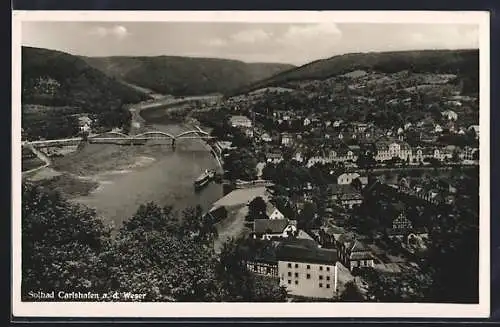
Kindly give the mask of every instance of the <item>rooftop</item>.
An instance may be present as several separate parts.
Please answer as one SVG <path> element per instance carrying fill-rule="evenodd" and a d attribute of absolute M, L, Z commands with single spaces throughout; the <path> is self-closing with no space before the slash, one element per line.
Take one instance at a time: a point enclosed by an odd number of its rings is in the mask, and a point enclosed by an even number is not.
<path fill-rule="evenodd" d="M 305 263 L 328 264 L 334 265 L 338 259 L 337 252 L 336 250 L 319 248 L 318 246 L 312 246 L 315 242 L 308 245 L 297 243 L 294 244 L 290 242 L 283 242 L 279 247 L 276 256 L 278 260 L 283 261 L 301 262 Z"/>
<path fill-rule="evenodd" d="M 353 194 L 358 193 L 354 187 L 352 185 L 348 184 L 330 184 L 328 188 L 328 192 L 333 195 L 334 193 L 335 195 L 342 194 Z"/>
<path fill-rule="evenodd" d="M 235 115 L 237 116 L 233 116 L 229 119 L 232 121 L 251 121 L 248 117 L 241 115 Z"/>
<path fill-rule="evenodd" d="M 254 232 L 257 234 L 271 233 L 273 234 L 282 233 L 284 230 L 289 224 L 289 223 L 288 219 L 255 219 L 254 222 Z"/>
<path fill-rule="evenodd" d="M 274 211 L 278 209 L 273 205 L 273 204 L 268 201 L 266 201 L 266 214 L 268 217 L 271 216 Z"/>

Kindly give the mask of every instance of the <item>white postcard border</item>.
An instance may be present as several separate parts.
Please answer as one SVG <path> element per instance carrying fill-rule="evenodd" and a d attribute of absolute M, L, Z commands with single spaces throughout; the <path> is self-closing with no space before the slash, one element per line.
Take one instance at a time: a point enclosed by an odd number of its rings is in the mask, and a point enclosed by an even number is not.
<path fill-rule="evenodd" d="M 14 316 L 25 317 L 177 317 L 193 318 L 198 317 L 261 317 L 272 318 L 311 317 L 359 317 L 382 318 L 396 317 L 403 318 L 419 317 L 454 318 L 488 317 L 490 313 L 490 193 L 489 120 L 490 106 L 489 47 L 490 41 L 488 12 L 411 12 L 352 11 L 332 12 L 323 11 L 251 12 L 240 11 L 210 12 L 200 11 L 196 12 L 106 11 L 14 11 L 12 25 L 12 194 L 13 201 L 12 234 L 12 307 Z M 354 22 L 377 23 L 447 23 L 478 24 L 480 36 L 480 217 L 480 303 L 476 304 L 338 303 L 138 303 L 99 303 L 21 302 L 21 137 L 21 21 L 121 21 L 234 22 L 273 22 L 280 23 L 291 22 L 304 23 L 333 21 L 340 23 Z"/>

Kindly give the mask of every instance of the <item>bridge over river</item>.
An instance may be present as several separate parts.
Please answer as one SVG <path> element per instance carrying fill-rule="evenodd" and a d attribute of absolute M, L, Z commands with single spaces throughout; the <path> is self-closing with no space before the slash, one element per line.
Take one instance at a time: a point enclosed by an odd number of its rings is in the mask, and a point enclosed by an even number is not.
<path fill-rule="evenodd" d="M 77 137 L 61 139 L 30 141 L 23 142 L 23 146 L 28 145 L 39 148 L 69 146 L 77 145 L 82 142 L 97 143 L 103 143 L 136 144 L 141 141 L 146 145 L 148 140 L 170 140 L 173 147 L 175 147 L 176 140 L 189 139 L 195 139 L 208 140 L 215 139 L 196 125 L 194 129 L 182 132 L 176 135 L 167 132 L 157 131 L 150 131 L 134 135 L 129 135 L 115 131 L 111 131 L 98 134 L 92 134 L 85 138 L 83 137 Z"/>
<path fill-rule="evenodd" d="M 110 131 L 98 134 L 92 134 L 87 137 L 77 137 L 61 139 L 44 140 L 36 141 L 26 141 L 22 142 L 22 146 L 38 150 L 33 152 L 40 157 L 38 149 L 59 148 L 72 148 L 87 143 L 113 144 L 122 145 L 161 145 L 162 143 L 147 141 L 168 141 L 174 151 L 178 140 L 191 139 L 196 139 L 204 141 L 208 141 L 214 139 L 208 132 L 204 131 L 198 126 L 194 126 L 192 129 L 175 134 L 164 131 L 159 131 L 155 130 L 133 135 L 129 135 L 115 131 Z M 222 169 L 222 162 L 216 149 L 212 146 L 211 142 L 204 142 L 207 148 L 214 156 L 218 164 Z M 39 158 L 43 160 L 44 158 Z"/>

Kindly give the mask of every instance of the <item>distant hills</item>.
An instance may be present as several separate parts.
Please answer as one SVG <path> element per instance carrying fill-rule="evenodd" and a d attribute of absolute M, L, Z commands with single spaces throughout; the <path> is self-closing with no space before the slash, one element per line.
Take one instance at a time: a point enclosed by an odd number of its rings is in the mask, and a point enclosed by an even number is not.
<path fill-rule="evenodd" d="M 88 63 L 108 75 L 124 81 L 159 93 L 179 96 L 208 94 L 213 93 L 224 93 L 272 76 L 296 67 L 292 65 L 271 63 L 245 63 L 240 61 L 223 59 L 168 56 L 143 57 L 115 56 L 113 57 L 80 57 Z"/>
<path fill-rule="evenodd" d="M 85 113 L 93 115 L 98 121 L 98 125 L 105 128 L 122 127 L 127 127 L 130 119 L 130 113 L 124 108 L 125 104 L 138 102 L 148 99 L 148 96 L 106 75 L 97 69 L 92 67 L 79 57 L 59 51 L 29 47 L 22 47 L 22 101 L 23 115 L 22 121 L 23 127 L 29 137 L 34 138 L 42 137 L 47 138 L 71 136 L 78 132 L 75 115 Z"/>
<path fill-rule="evenodd" d="M 233 90 L 229 95 L 241 94 L 258 89 L 273 86 L 285 86 L 289 82 L 305 80 L 322 80 L 356 70 L 374 71 L 385 73 L 393 73 L 406 70 L 425 73 L 451 73 L 466 78 L 465 82 L 470 84 L 470 88 L 477 88 L 479 77 L 479 49 L 469 50 L 432 50 L 410 51 L 384 52 L 356 53 L 341 55 L 322 60 L 315 61 L 305 65 L 279 73 L 266 79 Z"/>
<path fill-rule="evenodd" d="M 85 106 L 87 110 L 100 105 L 92 101 L 113 101 L 123 103 L 131 103 L 138 102 L 148 97 L 130 87 L 129 87 L 106 75 L 97 69 L 89 65 L 79 57 L 59 51 L 29 47 L 22 47 L 22 88 L 23 104 L 36 104 L 60 106 Z"/>

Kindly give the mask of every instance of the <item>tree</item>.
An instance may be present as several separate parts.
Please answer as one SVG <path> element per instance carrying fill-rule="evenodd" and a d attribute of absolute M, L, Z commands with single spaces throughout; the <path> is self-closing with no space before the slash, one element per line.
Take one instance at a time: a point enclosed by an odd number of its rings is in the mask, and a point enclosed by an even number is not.
<path fill-rule="evenodd" d="M 315 204 L 311 202 L 307 202 L 299 213 L 297 219 L 297 226 L 299 229 L 308 230 L 312 227 L 313 222 L 317 213 L 317 207 Z"/>
<path fill-rule="evenodd" d="M 212 234 L 213 222 L 208 218 L 202 218 L 200 223 L 195 223 L 201 210 L 197 208 L 184 211 L 181 217 L 169 207 L 162 208 L 153 203 L 142 205 L 131 219 L 125 221 L 114 238 L 110 238 L 110 232 L 92 210 L 71 204 L 56 193 L 28 184 L 23 184 L 23 205 L 22 298 L 30 300 L 28 292 L 57 290 L 71 292 L 110 294 L 108 301 L 131 301 L 123 297 L 114 298 L 114 294 L 132 293 L 145 295 L 141 301 L 269 301 L 285 301 L 286 295 L 278 282 L 260 281 L 246 271 L 241 250 L 229 244 L 220 256 L 215 253 L 212 241 L 216 234 Z"/>
<path fill-rule="evenodd" d="M 106 278 L 108 274 L 107 267 L 103 264 L 101 254 L 107 250 L 109 245 L 109 230 L 96 215 L 95 212 L 84 207 L 72 204 L 62 198 L 59 193 L 47 191 L 26 182 L 23 186 L 22 226 L 22 298 L 27 300 L 29 291 L 35 292 L 39 291 L 50 292 L 54 290 L 72 292 L 107 291 L 108 284 Z"/>
<path fill-rule="evenodd" d="M 246 220 L 251 221 L 255 219 L 266 219 L 266 212 L 267 204 L 263 198 L 259 196 L 255 198 L 249 203 L 248 208 L 248 213 L 246 219 Z"/>
<path fill-rule="evenodd" d="M 218 261 L 210 241 L 200 240 L 200 232 L 204 227 L 199 223 L 194 224 L 194 217 L 200 218 L 197 209 L 185 210 L 179 227 L 175 226 L 178 221 L 177 214 L 168 209 L 162 209 L 153 203 L 149 203 L 140 207 L 136 214 L 129 220 L 125 222 L 116 237 L 111 251 L 106 254 L 106 263 L 110 270 L 111 281 L 114 290 L 142 294 L 147 294 L 143 301 L 221 301 L 220 285 L 215 276 L 214 264 Z"/>
<path fill-rule="evenodd" d="M 427 270 L 433 277 L 434 282 L 431 296 L 437 301 L 449 303 L 477 303 L 479 296 L 479 234 L 477 210 L 474 210 L 471 202 L 462 199 L 455 210 L 447 209 L 442 206 L 438 209 L 437 223 L 430 233 L 430 244 L 425 265 Z"/>
<path fill-rule="evenodd" d="M 263 302 L 282 302 L 286 301 L 287 295 L 286 288 L 280 286 L 278 279 L 261 276 L 257 276 L 248 271 L 246 267 L 246 259 L 249 254 L 250 248 L 254 249 L 259 247 L 257 243 L 250 246 L 249 242 L 254 242 L 253 240 L 239 239 L 232 239 L 225 243 L 220 255 L 220 263 L 218 267 L 218 272 L 223 285 L 223 289 L 227 290 L 226 297 L 226 301 Z"/>
<path fill-rule="evenodd" d="M 262 178 L 266 180 L 270 180 L 272 181 L 276 180 L 276 175 L 277 173 L 275 165 L 272 163 L 266 163 L 265 167 L 262 170 Z"/>
<path fill-rule="evenodd" d="M 361 168 L 361 169 L 365 169 L 368 170 L 372 168 L 376 165 L 376 162 L 374 158 L 372 153 L 369 151 L 368 151 L 364 153 L 361 153 L 356 161 L 357 166 Z"/>
<path fill-rule="evenodd" d="M 368 301 L 381 302 L 431 302 L 434 300 L 429 296 L 432 285 L 432 280 L 430 275 L 420 271 L 408 268 L 403 268 L 401 272 L 393 273 L 380 272 L 372 268 L 364 268 L 359 270 L 360 276 L 365 280 L 368 285 L 366 296 Z"/>
<path fill-rule="evenodd" d="M 223 165 L 226 172 L 226 177 L 231 180 L 241 179 L 244 180 L 254 180 L 257 175 L 257 168 L 256 170 L 257 161 L 253 153 L 247 150 L 243 149 L 239 149 L 237 150 L 231 151 L 224 161 Z"/>
<path fill-rule="evenodd" d="M 340 296 L 339 300 L 343 302 L 361 302 L 365 301 L 365 299 L 363 295 L 354 281 L 350 281 L 346 283 L 345 288 L 341 295 Z"/>

